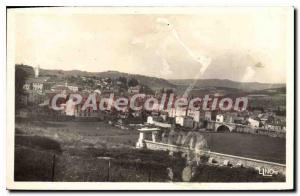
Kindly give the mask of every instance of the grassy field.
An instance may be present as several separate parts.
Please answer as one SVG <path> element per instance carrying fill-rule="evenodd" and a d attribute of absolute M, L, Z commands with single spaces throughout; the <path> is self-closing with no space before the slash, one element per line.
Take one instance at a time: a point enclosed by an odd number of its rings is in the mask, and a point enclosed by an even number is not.
<path fill-rule="evenodd" d="M 104 122 L 56 122 L 25 121 L 16 123 L 15 150 L 15 180 L 20 181 L 114 181 L 130 182 L 133 181 L 139 182 L 143 181 L 162 182 L 170 181 L 166 168 L 172 168 L 174 175 L 173 181 L 181 181 L 181 173 L 185 164 L 185 160 L 168 156 L 168 152 L 141 150 L 135 149 L 135 144 L 138 138 L 138 132 L 133 129 L 121 129 L 108 124 Z M 204 135 L 209 142 L 213 141 L 214 151 L 226 153 L 244 153 L 249 151 L 249 155 L 253 155 L 254 151 L 264 149 L 263 153 L 270 153 L 268 148 L 280 148 L 280 146 L 274 147 L 272 141 L 276 141 L 276 138 L 265 139 L 265 137 L 261 140 L 246 134 L 241 135 L 219 134 Z M 221 182 L 230 181 L 284 181 L 284 177 L 281 176 L 267 179 L 261 177 L 255 171 L 244 168 L 235 169 L 225 168 L 218 168 L 203 165 L 199 167 L 193 181 L 203 182 L 210 181 L 217 181 Z M 234 172 L 237 176 L 232 176 L 229 172 Z M 266 147 L 266 142 L 271 142 L 268 147 Z M 110 162 L 105 158 L 110 157 Z M 241 173 L 246 176 L 237 175 Z"/>
<path fill-rule="evenodd" d="M 124 147 L 133 148 L 138 138 L 138 131 L 133 129 L 121 129 L 110 125 L 104 122 L 49 122 L 33 121 L 35 122 L 17 123 L 16 126 L 17 130 L 16 135 L 30 135 L 41 136 L 50 138 L 59 142 L 62 148 L 87 147 L 104 148 L 120 148 Z"/>
<path fill-rule="evenodd" d="M 61 148 L 65 150 L 67 149 L 91 147 L 108 149 L 115 148 L 135 148 L 135 144 L 138 139 L 138 131 L 134 129 L 121 129 L 108 124 L 104 122 L 47 122 L 36 121 L 32 122 L 20 123 L 16 124 L 17 129 L 16 136 L 17 144 L 26 142 L 26 139 L 18 140 L 18 136 L 24 136 L 47 137 L 59 142 Z M 210 150 L 216 152 L 252 158 L 268 161 L 281 163 L 285 163 L 285 147 L 286 143 L 284 138 L 276 138 L 264 136 L 240 133 L 202 133 L 206 139 Z M 52 143 L 48 143 L 45 147 L 54 145 Z"/>

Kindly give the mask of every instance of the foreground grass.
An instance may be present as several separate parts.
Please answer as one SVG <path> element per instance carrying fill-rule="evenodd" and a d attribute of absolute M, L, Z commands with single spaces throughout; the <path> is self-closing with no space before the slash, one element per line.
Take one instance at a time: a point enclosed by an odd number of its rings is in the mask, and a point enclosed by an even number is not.
<path fill-rule="evenodd" d="M 30 122 L 17 124 L 15 144 L 15 181 L 57 181 L 80 182 L 94 181 L 97 182 L 112 181 L 127 182 L 166 182 L 171 181 L 167 168 L 171 168 L 173 175 L 172 181 L 182 181 L 182 172 L 185 166 L 185 160 L 178 155 L 172 157 L 166 152 L 142 150 L 135 149 L 134 145 L 138 135 L 136 131 L 132 130 L 122 130 L 100 122 L 98 124 L 92 123 L 69 123 L 67 127 L 65 123 L 41 122 Z M 219 167 L 202 164 L 195 169 L 195 173 L 191 181 L 196 182 L 254 182 L 285 181 L 284 176 L 276 176 L 269 178 L 263 177 L 257 174 L 255 170 L 243 168 L 237 168 Z"/>

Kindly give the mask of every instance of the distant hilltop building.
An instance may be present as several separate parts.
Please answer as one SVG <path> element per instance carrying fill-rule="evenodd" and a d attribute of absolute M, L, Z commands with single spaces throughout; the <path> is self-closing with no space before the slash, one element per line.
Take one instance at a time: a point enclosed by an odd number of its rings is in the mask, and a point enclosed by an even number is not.
<path fill-rule="evenodd" d="M 49 77 L 41 77 L 37 78 L 30 78 L 26 80 L 24 85 L 23 88 L 24 90 L 28 91 L 32 90 L 38 92 L 43 92 L 45 89 L 45 84 L 47 84 L 47 81 L 51 78 Z"/>
<path fill-rule="evenodd" d="M 47 81 L 51 78 L 47 77 L 35 77 L 33 78 L 28 78 L 25 82 L 23 86 L 24 91 L 25 89 L 25 93 L 24 96 L 23 94 L 21 99 L 24 104 L 33 103 L 40 103 L 44 101 L 45 91 L 49 90 L 51 85 L 51 83 Z"/>

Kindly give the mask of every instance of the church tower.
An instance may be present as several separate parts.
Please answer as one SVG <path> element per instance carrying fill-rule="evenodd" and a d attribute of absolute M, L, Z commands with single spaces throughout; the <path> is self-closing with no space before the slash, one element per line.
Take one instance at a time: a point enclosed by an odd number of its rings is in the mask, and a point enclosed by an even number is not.
<path fill-rule="evenodd" d="M 35 78 L 39 77 L 39 65 L 35 67 L 34 70 L 35 74 Z"/>

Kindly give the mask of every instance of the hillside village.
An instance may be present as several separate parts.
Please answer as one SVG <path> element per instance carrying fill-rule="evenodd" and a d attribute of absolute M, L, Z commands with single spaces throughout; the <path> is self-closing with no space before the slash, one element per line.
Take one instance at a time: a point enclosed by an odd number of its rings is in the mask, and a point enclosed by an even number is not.
<path fill-rule="evenodd" d="M 277 89 L 260 90 L 249 92 L 246 94 L 251 103 L 247 110 L 242 112 L 230 111 L 195 111 L 181 110 L 174 108 L 168 111 L 164 110 L 146 111 L 134 111 L 126 110 L 119 112 L 113 109 L 104 112 L 94 111 L 90 108 L 86 111 L 80 111 L 81 103 L 69 113 L 65 110 L 57 112 L 52 112 L 52 117 L 59 118 L 70 117 L 94 120 L 107 118 L 108 119 L 118 119 L 118 123 L 129 122 L 147 122 L 156 123 L 169 128 L 173 124 L 187 129 L 202 130 L 213 129 L 208 122 L 213 121 L 223 123 L 233 123 L 249 127 L 254 130 L 258 129 L 265 130 L 263 134 L 270 135 L 284 135 L 285 131 L 285 107 L 284 109 L 285 99 L 281 88 L 279 88 L 277 93 Z M 39 67 L 32 68 L 31 66 L 17 65 L 17 67 L 27 70 L 28 76 L 24 82 L 23 88 L 24 92 L 19 98 L 24 107 L 20 114 L 28 114 L 28 112 L 22 112 L 33 108 L 42 114 L 49 115 L 49 105 L 51 98 L 56 94 L 63 94 L 67 96 L 72 93 L 79 93 L 86 99 L 90 93 L 96 94 L 97 102 L 102 98 L 108 97 L 112 93 L 118 97 L 129 97 L 138 93 L 144 94 L 149 97 L 156 97 L 160 99 L 163 93 L 178 93 L 176 85 L 169 85 L 165 88 L 163 87 L 159 89 L 148 86 L 141 82 L 133 76 L 125 77 L 126 76 L 106 77 L 79 75 L 65 75 L 62 70 L 59 75 L 52 75 L 45 71 L 40 71 Z M 210 86 L 205 89 L 207 94 L 214 96 L 237 96 L 230 90 Z M 224 131 L 228 130 L 226 126 L 222 126 L 220 131 Z M 245 94 L 242 90 L 235 93 L 238 94 Z M 255 132 L 248 129 L 246 132 Z M 144 100 L 138 100 L 142 103 Z M 171 86 L 174 88 L 166 88 Z M 62 104 L 66 102 L 62 100 Z"/>

